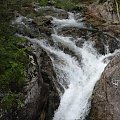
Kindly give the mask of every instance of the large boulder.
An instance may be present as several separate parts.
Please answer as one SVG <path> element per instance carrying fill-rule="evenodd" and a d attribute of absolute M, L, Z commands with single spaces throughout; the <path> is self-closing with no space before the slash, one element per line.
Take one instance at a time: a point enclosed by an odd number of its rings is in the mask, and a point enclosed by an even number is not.
<path fill-rule="evenodd" d="M 89 117 L 90 120 L 120 120 L 120 53 L 118 53 L 110 62 L 105 69 L 100 79 L 97 83 L 93 92 L 91 107 L 91 109 Z"/>

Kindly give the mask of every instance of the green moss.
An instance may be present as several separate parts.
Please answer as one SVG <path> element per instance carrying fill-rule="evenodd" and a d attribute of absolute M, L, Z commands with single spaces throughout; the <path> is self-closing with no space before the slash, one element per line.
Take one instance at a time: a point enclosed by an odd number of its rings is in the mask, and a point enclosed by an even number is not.
<path fill-rule="evenodd" d="M 3 37 L 0 37 L 0 69 L 0 91 L 5 94 L 4 99 L 3 97 L 2 102 L 4 109 L 7 109 L 14 104 L 11 104 L 16 101 L 17 102 L 16 106 L 17 104 L 18 106 L 18 101 L 20 101 L 20 100 L 13 98 L 15 97 L 14 94 L 17 95 L 22 92 L 23 88 L 25 84 L 25 76 L 26 64 L 28 60 L 27 61 L 27 56 L 24 48 L 19 48 L 18 49 L 17 44 L 23 41 L 22 39 L 12 36 L 7 36 L 7 40 L 5 36 L 1 36 Z M 11 91 L 11 92 L 10 96 L 8 96 L 9 91 Z"/>
<path fill-rule="evenodd" d="M 67 10 L 80 10 L 81 8 L 80 3 L 76 1 L 70 0 L 66 0 L 62 1 L 58 0 L 55 0 L 55 6 L 59 8 L 61 8 Z"/>
<path fill-rule="evenodd" d="M 66 1 L 65 0 L 64 5 L 62 1 L 58 2 L 56 2 L 55 6 L 59 8 L 66 9 L 68 9 L 74 6 L 75 5 L 70 2 Z"/>
<path fill-rule="evenodd" d="M 39 0 L 40 7 L 41 6 L 47 6 L 48 4 L 48 0 Z"/>
<path fill-rule="evenodd" d="M 3 110 L 5 107 L 7 111 L 8 110 L 9 110 L 16 107 L 19 108 L 25 106 L 23 104 L 22 95 L 21 94 L 17 94 L 10 92 L 8 93 L 3 97 L 1 101 Z"/>

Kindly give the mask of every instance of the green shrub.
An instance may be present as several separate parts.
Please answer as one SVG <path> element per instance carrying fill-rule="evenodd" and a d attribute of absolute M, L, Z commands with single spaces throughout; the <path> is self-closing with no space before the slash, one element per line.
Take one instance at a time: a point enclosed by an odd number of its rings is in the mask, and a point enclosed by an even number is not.
<path fill-rule="evenodd" d="M 5 97 L 3 97 L 2 101 L 1 99 L 2 107 L 2 108 L 6 108 L 6 110 L 10 110 L 10 109 L 18 107 L 17 108 L 23 107 L 23 104 L 21 94 L 16 94 L 14 93 L 10 92 L 6 94 Z"/>
<path fill-rule="evenodd" d="M 16 100 L 13 95 L 16 94 L 16 95 L 22 92 L 23 88 L 25 84 L 25 76 L 26 64 L 28 60 L 27 61 L 27 56 L 25 52 L 25 48 L 19 48 L 18 49 L 17 44 L 20 44 L 20 41 L 23 42 L 23 40 L 14 36 L 4 36 L 0 37 L 0 69 L 0 91 L 5 95 L 4 97 L 5 101 L 8 101 L 6 105 L 3 105 L 6 107 L 3 109 L 7 109 L 10 105 L 11 107 L 11 102 L 13 102 L 13 99 Z M 10 91 L 12 95 L 8 96 L 8 94 Z M 17 99 L 16 103 L 18 101 Z M 7 93 L 7 97 L 6 95 Z M 10 101 L 9 99 L 10 97 Z"/>
<path fill-rule="evenodd" d="M 16 30 L 9 24 L 11 24 L 11 20 L 14 16 L 14 12 L 15 10 L 20 11 L 22 5 L 23 7 L 29 0 L 21 0 L 23 1 L 17 0 L 1 0 L 0 3 L 0 43 L 0 94 L 3 94 L 3 98 L 0 98 L 0 107 L 1 105 L 4 110 L 9 109 L 16 105 L 17 108 L 22 102 L 21 97 L 21 96 L 23 88 L 25 84 L 25 75 L 26 65 L 28 61 L 26 53 L 26 49 L 19 46 L 21 43 L 25 42 L 25 39 L 19 38 L 15 36 L 15 34 Z"/>
<path fill-rule="evenodd" d="M 48 0 L 39 0 L 40 7 L 41 6 L 47 6 L 48 4 Z"/>
<path fill-rule="evenodd" d="M 70 10 L 74 8 L 75 7 L 75 3 L 71 2 L 73 1 L 71 0 L 57 1 L 57 0 L 55 2 L 55 6 L 59 8 Z"/>

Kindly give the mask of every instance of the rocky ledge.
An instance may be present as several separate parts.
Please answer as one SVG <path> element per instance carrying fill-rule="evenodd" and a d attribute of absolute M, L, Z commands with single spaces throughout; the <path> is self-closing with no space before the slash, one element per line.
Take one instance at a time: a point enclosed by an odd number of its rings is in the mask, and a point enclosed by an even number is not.
<path fill-rule="evenodd" d="M 28 52 L 30 60 L 31 60 L 29 64 L 28 65 L 27 76 L 28 80 L 27 84 L 28 84 L 25 89 L 26 94 L 25 101 L 25 106 L 19 113 L 19 119 L 22 120 L 35 120 L 39 118 L 41 120 L 51 120 L 53 116 L 55 108 L 56 110 L 59 104 L 59 97 L 58 92 L 55 86 L 56 86 L 54 80 L 55 82 L 56 77 L 55 72 L 54 74 L 52 63 L 50 58 L 45 51 L 42 50 L 39 46 L 35 45 L 32 46 L 33 50 L 30 52 Z"/>

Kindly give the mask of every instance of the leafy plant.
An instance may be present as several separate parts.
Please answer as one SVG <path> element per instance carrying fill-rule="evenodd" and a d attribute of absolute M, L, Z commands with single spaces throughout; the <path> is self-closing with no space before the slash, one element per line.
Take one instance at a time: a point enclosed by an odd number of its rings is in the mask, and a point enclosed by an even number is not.
<path fill-rule="evenodd" d="M 0 107 L 1 105 L 3 109 L 10 109 L 15 106 L 16 106 L 16 108 L 22 104 L 22 98 L 21 100 L 22 95 L 22 91 L 25 84 L 25 76 L 26 64 L 28 61 L 25 48 L 21 48 L 19 45 L 26 41 L 24 40 L 26 39 L 19 38 L 15 36 L 15 34 L 16 30 L 9 24 L 11 24 L 11 20 L 14 16 L 14 12 L 15 10 L 19 11 L 21 10 L 21 6 L 23 6 L 29 3 L 27 2 L 31 0 L 21 0 L 23 1 L 17 0 L 1 0 L 0 3 L 0 43 L 0 94 L 3 94 L 3 98 L 0 98 Z"/>
<path fill-rule="evenodd" d="M 40 7 L 41 6 L 47 6 L 48 4 L 48 0 L 39 0 Z"/>
<path fill-rule="evenodd" d="M 59 8 L 66 9 L 68 9 L 69 10 L 74 8 L 75 6 L 75 4 L 70 0 L 58 1 L 56 0 L 56 2 L 55 6 Z"/>
<path fill-rule="evenodd" d="M 14 107 L 15 107 L 19 108 L 24 106 L 22 102 L 22 99 L 21 94 L 17 94 L 10 92 L 8 93 L 3 97 L 1 101 L 2 105 L 2 108 L 6 108 L 6 110 L 9 110 L 13 108 Z"/>

